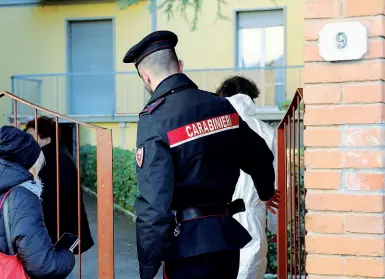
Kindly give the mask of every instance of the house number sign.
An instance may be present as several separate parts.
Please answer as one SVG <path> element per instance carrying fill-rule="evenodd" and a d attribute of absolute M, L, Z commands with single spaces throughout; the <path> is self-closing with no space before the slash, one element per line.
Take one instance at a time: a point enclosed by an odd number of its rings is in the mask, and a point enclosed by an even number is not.
<path fill-rule="evenodd" d="M 334 23 L 326 24 L 319 34 L 319 53 L 325 61 L 337 62 L 338 61 L 357 60 L 362 58 L 367 52 L 368 37 L 366 28 L 358 21 L 352 22 Z"/>

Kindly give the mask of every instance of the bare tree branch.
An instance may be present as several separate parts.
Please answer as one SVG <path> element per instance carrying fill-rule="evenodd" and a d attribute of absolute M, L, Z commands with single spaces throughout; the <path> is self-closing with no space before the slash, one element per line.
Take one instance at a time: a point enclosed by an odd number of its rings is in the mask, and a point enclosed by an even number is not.
<path fill-rule="evenodd" d="M 161 1 L 157 8 L 162 11 L 167 15 L 167 19 L 170 20 L 175 14 L 175 12 L 179 13 L 190 25 L 191 31 L 196 31 L 198 21 L 204 1 L 206 0 L 159 0 Z M 227 5 L 226 0 L 207 0 L 205 1 L 217 1 L 217 13 L 216 11 L 217 20 L 229 20 L 229 17 L 228 17 L 222 13 L 222 9 L 223 5 Z M 117 3 L 121 9 L 125 9 L 130 7 L 141 2 L 147 1 L 149 0 L 118 0 Z M 193 13 L 193 18 L 191 19 L 188 18 L 188 13 L 191 9 Z"/>

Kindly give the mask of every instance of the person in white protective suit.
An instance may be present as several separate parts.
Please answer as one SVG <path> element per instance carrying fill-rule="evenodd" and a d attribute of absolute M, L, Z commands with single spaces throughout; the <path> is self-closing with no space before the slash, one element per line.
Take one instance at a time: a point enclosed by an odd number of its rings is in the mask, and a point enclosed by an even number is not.
<path fill-rule="evenodd" d="M 274 233 L 276 232 L 276 215 L 271 215 L 276 213 L 273 208 L 269 208 L 268 212 L 269 216 L 266 215 L 266 208 L 264 202 L 260 200 L 254 185 L 253 181 L 249 175 L 241 171 L 241 173 L 233 196 L 233 200 L 241 198 L 245 201 L 246 211 L 234 215 L 234 218 L 242 224 L 248 231 L 253 239 L 241 250 L 240 257 L 240 267 L 237 279 L 263 279 L 266 271 L 268 245 L 265 231 L 266 225 L 266 220 L 268 217 L 268 230 Z M 275 155 L 275 130 L 271 126 L 257 118 L 257 109 L 254 100 L 259 96 L 259 90 L 255 83 L 245 78 L 239 76 L 235 76 L 225 80 L 217 90 L 217 94 L 228 99 L 240 116 L 249 126 L 253 130 L 262 137 Z"/>

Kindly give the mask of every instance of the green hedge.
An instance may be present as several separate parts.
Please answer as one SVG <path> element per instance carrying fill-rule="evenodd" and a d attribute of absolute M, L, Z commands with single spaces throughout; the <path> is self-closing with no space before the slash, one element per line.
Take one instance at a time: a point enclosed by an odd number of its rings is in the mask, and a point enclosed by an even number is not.
<path fill-rule="evenodd" d="M 138 193 L 137 181 L 135 171 L 135 156 L 134 152 L 125 150 L 118 148 L 113 148 L 113 181 L 114 199 L 115 203 L 130 211 L 134 211 L 134 203 Z M 96 146 L 86 145 L 81 147 L 80 152 L 81 172 L 82 174 L 83 186 L 89 188 L 97 193 L 96 158 Z"/>
<path fill-rule="evenodd" d="M 135 169 L 136 164 L 135 159 L 135 152 L 124 150 L 117 148 L 113 148 L 113 168 L 114 190 L 114 199 L 117 204 L 135 213 L 133 205 L 138 194 L 138 190 Z M 91 189 L 96 192 L 97 191 L 96 166 L 96 146 L 86 145 L 80 148 L 81 168 L 83 186 Z M 273 274 L 277 274 L 277 255 L 276 236 L 267 231 L 266 231 L 269 244 L 268 249 L 268 260 L 267 273 Z M 301 214 L 301 236 L 302 264 L 301 269 L 304 274 L 305 251 L 304 253 L 304 216 L 305 212 L 304 203 L 303 171 L 303 169 L 300 173 L 301 201 L 301 209 L 299 214 Z M 290 226 L 288 226 L 288 235 L 290 235 Z M 288 256 L 288 260 L 290 263 L 290 256 Z M 290 246 L 287 252 L 290 253 Z"/>

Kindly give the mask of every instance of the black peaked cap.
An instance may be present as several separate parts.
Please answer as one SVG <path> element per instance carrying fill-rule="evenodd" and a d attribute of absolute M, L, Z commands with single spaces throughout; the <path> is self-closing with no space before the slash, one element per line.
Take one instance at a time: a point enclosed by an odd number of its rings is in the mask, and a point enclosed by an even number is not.
<path fill-rule="evenodd" d="M 178 42 L 178 38 L 177 35 L 170 31 L 157 31 L 148 35 L 138 43 L 128 50 L 123 60 L 124 63 L 134 63 L 136 68 L 140 62 L 146 57 L 151 54 L 157 51 L 164 49 L 174 49 Z"/>

